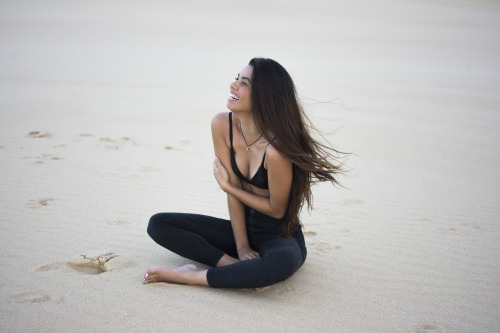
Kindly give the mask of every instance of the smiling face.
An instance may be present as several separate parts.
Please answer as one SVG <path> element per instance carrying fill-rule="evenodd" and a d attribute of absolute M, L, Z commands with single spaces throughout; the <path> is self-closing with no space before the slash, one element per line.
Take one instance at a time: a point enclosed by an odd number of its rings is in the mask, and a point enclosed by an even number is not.
<path fill-rule="evenodd" d="M 251 112 L 251 88 L 252 84 L 251 80 L 253 71 L 253 67 L 249 65 L 245 66 L 238 75 L 235 81 L 230 84 L 230 93 L 228 99 L 227 105 L 228 109 L 234 112 Z"/>

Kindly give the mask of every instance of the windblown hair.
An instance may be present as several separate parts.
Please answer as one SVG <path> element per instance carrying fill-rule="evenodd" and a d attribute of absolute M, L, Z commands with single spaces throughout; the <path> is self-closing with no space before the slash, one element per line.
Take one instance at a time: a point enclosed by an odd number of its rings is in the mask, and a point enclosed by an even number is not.
<path fill-rule="evenodd" d="M 311 210 L 312 206 L 312 196 L 311 185 L 317 182 L 331 181 L 334 185 L 338 184 L 337 175 L 343 172 L 341 163 L 334 164 L 338 159 L 340 152 L 329 146 L 318 141 L 311 136 L 311 130 L 315 130 L 305 113 L 298 99 L 294 84 L 288 72 L 278 63 L 272 59 L 262 58 L 254 58 L 248 63 L 253 67 L 251 100 L 254 121 L 265 138 L 293 164 L 293 176 L 290 196 L 282 232 L 283 236 L 290 237 L 294 229 L 300 225 L 299 214 L 305 202 Z"/>

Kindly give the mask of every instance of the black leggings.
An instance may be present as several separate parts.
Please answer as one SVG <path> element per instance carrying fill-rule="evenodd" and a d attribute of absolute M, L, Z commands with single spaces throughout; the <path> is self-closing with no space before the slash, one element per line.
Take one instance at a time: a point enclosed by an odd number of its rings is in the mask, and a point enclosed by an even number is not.
<path fill-rule="evenodd" d="M 207 278 L 209 286 L 220 288 L 255 288 L 268 286 L 277 283 L 286 279 L 296 272 L 304 262 L 307 254 L 303 235 L 300 227 L 295 230 L 292 235 L 293 239 L 279 236 L 279 229 L 283 222 L 283 219 L 275 219 L 245 206 L 246 223 L 249 241 L 251 248 L 259 253 L 261 258 L 241 261 L 227 266 L 217 268 L 215 267 L 224 254 L 238 258 L 231 222 L 227 220 L 203 215 L 176 213 L 159 213 L 151 217 L 147 230 L 152 239 L 160 245 L 181 256 L 214 267 L 207 270 Z"/>

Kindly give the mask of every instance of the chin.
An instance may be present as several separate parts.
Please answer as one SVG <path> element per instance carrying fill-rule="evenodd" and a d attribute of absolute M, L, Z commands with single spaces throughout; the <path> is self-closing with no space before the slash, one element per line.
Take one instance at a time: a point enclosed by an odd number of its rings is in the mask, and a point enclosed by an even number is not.
<path fill-rule="evenodd" d="M 233 103 L 229 102 L 226 105 L 226 106 L 229 110 L 233 112 L 237 112 L 238 110 L 238 108 L 231 104 Z"/>

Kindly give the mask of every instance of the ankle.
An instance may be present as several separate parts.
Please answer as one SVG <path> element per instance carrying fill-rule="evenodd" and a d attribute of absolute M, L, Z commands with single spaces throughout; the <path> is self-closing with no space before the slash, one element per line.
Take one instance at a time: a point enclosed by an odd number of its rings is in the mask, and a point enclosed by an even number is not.
<path fill-rule="evenodd" d="M 237 262 L 239 262 L 239 260 L 226 254 L 224 254 L 216 265 L 215 267 L 221 267 L 233 264 Z"/>

